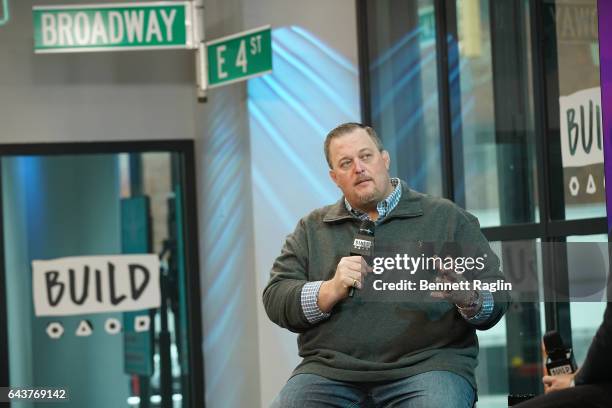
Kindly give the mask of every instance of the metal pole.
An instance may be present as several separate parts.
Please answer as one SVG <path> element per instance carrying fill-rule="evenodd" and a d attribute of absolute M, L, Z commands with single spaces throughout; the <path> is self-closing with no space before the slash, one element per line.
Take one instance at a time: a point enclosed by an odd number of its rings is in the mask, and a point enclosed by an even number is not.
<path fill-rule="evenodd" d="M 196 46 L 196 69 L 197 91 L 198 102 L 206 102 L 208 82 L 208 67 L 205 41 L 204 22 L 204 0 L 194 0 L 192 3 L 193 29 L 193 35 Z"/>

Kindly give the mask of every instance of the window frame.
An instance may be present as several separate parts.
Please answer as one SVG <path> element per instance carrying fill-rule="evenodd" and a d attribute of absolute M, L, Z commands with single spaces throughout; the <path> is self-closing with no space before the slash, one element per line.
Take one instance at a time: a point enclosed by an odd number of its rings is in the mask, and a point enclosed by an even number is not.
<path fill-rule="evenodd" d="M 203 386 L 204 382 L 204 358 L 201 345 L 203 336 L 202 329 L 199 256 L 195 159 L 194 150 L 194 141 L 189 139 L 176 139 L 174 140 L 139 141 L 85 142 L 72 142 L 17 144 L 0 144 L 0 159 L 12 156 L 39 156 L 93 154 L 145 153 L 155 152 L 168 153 L 177 153 L 179 158 L 179 171 L 184 182 L 184 192 L 183 211 L 184 217 L 183 240 L 185 244 L 186 284 L 188 321 L 195 323 L 190 325 L 187 336 L 190 374 L 188 397 L 193 407 L 205 407 Z M 7 296 L 0 296 L 0 384 L 10 385 L 8 333 L 6 329 L 8 324 Z M 0 294 L 6 293 L 6 268 L 3 213 L 0 213 Z M 2 183 L 2 176 L 0 167 L 0 208 L 3 208 Z"/>

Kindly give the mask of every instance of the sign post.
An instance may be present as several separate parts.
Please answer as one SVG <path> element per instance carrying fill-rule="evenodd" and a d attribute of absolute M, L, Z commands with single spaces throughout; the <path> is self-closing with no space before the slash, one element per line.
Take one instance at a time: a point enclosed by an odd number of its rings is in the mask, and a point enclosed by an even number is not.
<path fill-rule="evenodd" d="M 0 8 L 0 19 L 0 26 L 2 26 L 6 24 L 10 19 L 10 13 L 9 9 L 8 0 L 2 0 L 2 8 Z"/>

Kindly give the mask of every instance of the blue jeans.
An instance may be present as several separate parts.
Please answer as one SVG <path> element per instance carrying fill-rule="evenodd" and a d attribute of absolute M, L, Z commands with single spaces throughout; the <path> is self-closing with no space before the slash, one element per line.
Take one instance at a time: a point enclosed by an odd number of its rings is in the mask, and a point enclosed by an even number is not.
<path fill-rule="evenodd" d="M 387 382 L 363 383 L 336 381 L 312 374 L 298 374 L 290 379 L 273 402 L 270 408 L 304 408 L 327 407 L 350 408 L 377 407 L 428 408 L 473 408 L 476 396 L 475 391 L 467 380 L 456 374 L 446 371 L 431 371 L 403 379 Z"/>

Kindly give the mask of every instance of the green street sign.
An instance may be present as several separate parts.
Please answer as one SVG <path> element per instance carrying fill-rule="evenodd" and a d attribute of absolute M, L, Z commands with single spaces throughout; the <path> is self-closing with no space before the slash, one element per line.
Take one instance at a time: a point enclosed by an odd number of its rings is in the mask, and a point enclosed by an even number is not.
<path fill-rule="evenodd" d="M 434 42 L 436 33 L 435 28 L 435 18 L 434 9 L 432 5 L 431 7 L 427 7 L 419 8 L 418 16 L 419 20 L 420 36 L 420 42 Z"/>
<path fill-rule="evenodd" d="M 191 2 L 167 2 L 158 2 L 82 5 L 42 6 L 33 7 L 34 49 L 36 53 L 47 53 L 70 52 L 128 50 L 183 48 L 196 48 L 191 34 L 192 18 Z"/>
<path fill-rule="evenodd" d="M 210 88 L 248 79 L 252 77 L 262 75 L 272 71 L 272 58 L 271 29 L 269 25 L 218 39 L 206 43 L 208 67 L 208 84 Z"/>

